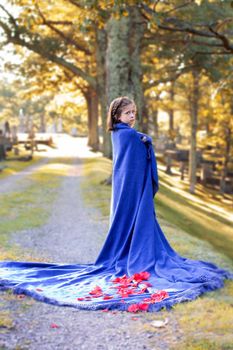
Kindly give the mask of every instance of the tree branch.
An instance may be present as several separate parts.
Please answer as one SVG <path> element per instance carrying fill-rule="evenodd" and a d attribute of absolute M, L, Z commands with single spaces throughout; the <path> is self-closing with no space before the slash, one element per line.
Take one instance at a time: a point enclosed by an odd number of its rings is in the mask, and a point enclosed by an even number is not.
<path fill-rule="evenodd" d="M 92 53 L 89 49 L 78 43 L 73 39 L 65 35 L 64 32 L 63 32 L 55 27 L 53 26 L 55 25 L 51 24 L 51 21 L 47 21 L 45 17 L 39 7 L 37 3 L 36 5 L 35 5 L 42 20 L 44 25 L 48 26 L 48 27 L 62 38 L 67 43 L 72 45 L 77 49 L 81 51 L 86 53 L 88 55 L 92 55 Z"/>
<path fill-rule="evenodd" d="M 167 14 L 175 11 L 181 8 L 185 7 L 189 5 L 193 5 L 193 1 L 191 0 L 190 1 L 180 5 L 169 10 L 164 12 L 164 14 Z"/>
<path fill-rule="evenodd" d="M 17 31 L 19 28 L 17 27 L 15 28 L 16 32 L 14 36 L 13 37 L 11 29 L 6 25 L 6 24 L 1 21 L 0 22 L 0 26 L 4 31 L 7 37 L 7 43 L 12 43 L 19 46 L 26 47 L 27 49 L 36 53 L 42 57 L 49 60 L 49 61 L 53 62 L 62 67 L 68 70 L 77 76 L 81 77 L 83 79 L 95 89 L 96 89 L 96 80 L 74 64 L 67 61 L 63 58 L 55 55 L 45 50 L 44 51 L 43 45 L 37 41 L 38 42 L 30 42 L 26 40 L 22 39 Z"/>
<path fill-rule="evenodd" d="M 153 83 L 144 83 L 143 86 L 144 90 L 150 89 L 151 88 L 155 86 L 157 86 L 161 83 L 172 82 L 176 81 L 181 75 L 197 67 L 197 65 L 191 65 L 183 68 L 178 72 L 172 76 L 170 76 L 166 78 L 164 78 L 153 81 Z"/>
<path fill-rule="evenodd" d="M 166 18 L 163 23 L 159 23 L 157 24 L 158 28 L 166 31 L 175 32 L 188 33 L 193 35 L 207 38 L 220 40 L 221 44 L 222 43 L 221 47 L 222 47 L 227 51 L 225 52 L 233 53 L 233 46 L 230 42 L 226 35 L 220 33 L 211 26 L 207 24 L 202 24 L 201 27 L 205 29 L 200 30 L 195 28 L 195 26 L 191 26 L 190 24 L 184 22 L 180 22 L 177 18 L 172 17 L 170 18 Z M 157 15 L 157 13 L 156 12 L 145 4 L 142 3 L 141 6 L 146 13 L 152 15 L 150 16 Z M 151 17 L 150 19 L 144 12 L 144 17 L 149 21 L 151 21 Z M 222 25 L 222 23 L 217 23 L 217 25 Z M 227 21 L 229 22 L 230 20 L 228 17 Z M 197 26 L 200 27 L 200 25 Z"/>
<path fill-rule="evenodd" d="M 209 29 L 218 39 L 222 41 L 224 48 L 232 53 L 233 53 L 233 45 L 231 45 L 227 37 L 220 33 L 215 30 L 210 26 Z"/>

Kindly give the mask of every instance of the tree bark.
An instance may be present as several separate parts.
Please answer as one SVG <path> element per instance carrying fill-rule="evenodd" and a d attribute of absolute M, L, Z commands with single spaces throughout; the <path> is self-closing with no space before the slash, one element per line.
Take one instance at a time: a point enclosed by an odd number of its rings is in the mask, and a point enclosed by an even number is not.
<path fill-rule="evenodd" d="M 228 165 L 230 158 L 230 152 L 232 140 L 232 135 L 231 128 L 227 125 L 225 125 L 225 148 L 224 157 L 223 168 L 221 173 L 220 184 L 220 191 L 221 193 L 225 193 L 226 191 L 226 180 L 228 169 Z"/>
<path fill-rule="evenodd" d="M 169 136 L 171 140 L 174 140 L 175 135 L 174 134 L 174 102 L 175 91 L 174 90 L 174 82 L 172 82 L 171 85 L 170 92 L 169 90 L 170 95 L 170 99 L 171 107 L 169 110 L 168 115 L 169 113 Z"/>
<path fill-rule="evenodd" d="M 84 94 L 87 103 L 88 117 L 88 140 L 87 145 L 91 147 L 94 151 L 99 151 L 99 143 L 98 122 L 98 97 L 94 89 L 89 88 Z"/>
<path fill-rule="evenodd" d="M 102 126 L 102 134 L 103 142 L 102 140 L 101 150 L 104 156 L 110 159 L 112 158 L 112 151 L 110 133 L 106 131 L 106 127 L 108 107 L 106 92 L 106 61 L 107 39 L 107 34 L 105 30 L 96 28 L 96 61 L 98 69 L 97 72 L 97 92 L 100 105 L 101 120 Z"/>
<path fill-rule="evenodd" d="M 146 109 L 142 84 L 142 76 L 141 59 L 140 55 L 141 51 L 141 45 L 144 32 L 144 26 L 140 12 L 137 7 L 128 7 L 128 16 L 121 17 L 117 19 L 111 17 L 106 26 L 106 31 L 108 34 L 106 57 L 106 91 L 108 106 L 114 98 L 125 95 L 135 100 L 137 107 L 138 117 L 136 126 L 144 132 L 148 132 L 148 114 Z"/>
<path fill-rule="evenodd" d="M 189 174 L 190 190 L 189 188 L 190 193 L 195 194 L 196 178 L 197 159 L 196 152 L 196 138 L 198 122 L 198 113 L 199 91 L 199 77 L 200 73 L 196 70 L 192 71 L 193 84 L 192 93 L 190 99 L 190 119 L 191 129 L 190 142 L 189 163 Z"/>

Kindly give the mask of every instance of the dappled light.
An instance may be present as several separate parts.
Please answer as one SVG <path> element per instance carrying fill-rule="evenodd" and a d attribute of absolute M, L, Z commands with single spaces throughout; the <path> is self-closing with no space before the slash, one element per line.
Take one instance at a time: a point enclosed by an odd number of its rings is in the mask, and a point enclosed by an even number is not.
<path fill-rule="evenodd" d="M 227 350 L 232 348 L 233 247 L 233 71 L 233 1 L 204 0 L 138 1 L 48 0 L 1 0 L 0 5 L 0 225 L 0 349 L 51 350 L 57 349 L 196 350 Z"/>

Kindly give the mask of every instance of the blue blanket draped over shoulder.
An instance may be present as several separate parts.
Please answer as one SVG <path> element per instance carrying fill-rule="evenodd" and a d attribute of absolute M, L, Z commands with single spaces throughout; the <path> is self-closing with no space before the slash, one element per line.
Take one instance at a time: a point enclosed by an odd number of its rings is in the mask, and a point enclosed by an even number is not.
<path fill-rule="evenodd" d="M 159 291 L 165 291 L 169 294 L 165 299 L 149 305 L 148 311 L 158 311 L 163 307 L 170 308 L 177 303 L 193 300 L 204 293 L 224 286 L 224 279 L 233 279 L 232 272 L 225 270 L 210 262 L 190 259 L 180 256 L 171 246 L 165 236 L 157 220 L 154 204 L 154 198 L 159 189 L 159 183 L 156 157 L 153 149 L 151 137 L 135 130 L 125 123 L 115 124 L 115 129 L 111 134 L 113 153 L 112 182 L 112 192 L 108 235 L 94 264 L 56 264 L 29 262 L 20 262 L 8 261 L 0 263 L 0 284 L 3 289 L 11 288 L 16 293 L 23 293 L 33 297 L 38 300 L 57 305 L 71 306 L 81 309 L 93 310 L 102 309 L 109 309 L 127 310 L 130 305 L 143 302 L 144 299 Z M 112 286 L 112 281 L 116 278 L 123 275 L 130 276 L 147 270 L 150 275 L 148 288 L 141 293 L 140 283 L 133 293 L 125 296 L 122 303 L 122 297 Z M 97 286 L 103 291 L 91 298 L 90 293 Z"/>

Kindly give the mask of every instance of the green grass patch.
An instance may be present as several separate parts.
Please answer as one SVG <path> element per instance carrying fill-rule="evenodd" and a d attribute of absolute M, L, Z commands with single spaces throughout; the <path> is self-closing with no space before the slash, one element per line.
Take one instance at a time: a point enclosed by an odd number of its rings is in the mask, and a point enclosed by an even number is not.
<path fill-rule="evenodd" d="M 4 329 L 10 330 L 10 329 L 14 328 L 14 324 L 12 316 L 10 312 L 11 311 L 5 310 L 4 311 L 0 311 L 0 332 L 1 334 L 1 330 Z"/>
<path fill-rule="evenodd" d="M 230 349 L 230 344 L 233 344 L 232 326 L 233 322 L 232 302 L 233 292 L 233 281 L 225 281 L 225 287 L 209 293 L 205 294 L 194 301 L 182 304 L 176 305 L 175 310 L 174 317 L 176 317 L 178 321 L 179 327 L 183 335 L 183 339 L 179 347 L 176 344 L 172 349 L 177 350 L 181 348 L 192 350 L 204 349 L 209 350 L 226 349 Z"/>
<path fill-rule="evenodd" d="M 3 194 L 1 198 L 3 204 L 0 208 L 0 214 L 1 218 L 0 225 L 0 237 L 2 245 L 0 252 L 0 260 L 10 259 L 17 260 L 21 259 L 23 253 L 20 253 L 17 247 L 13 247 L 9 242 L 9 237 L 10 233 L 41 226 L 48 220 L 51 211 L 52 203 L 57 199 L 57 188 L 59 187 L 64 176 L 66 176 L 69 168 L 70 159 L 51 159 L 48 164 L 41 167 L 34 173 L 23 179 L 22 182 L 29 181 L 29 185 L 25 190 Z"/>
<path fill-rule="evenodd" d="M 213 350 L 232 349 L 233 338 L 232 333 L 233 315 L 232 308 L 233 286 L 233 281 L 225 280 L 225 287 L 209 292 L 203 294 L 193 301 L 189 301 L 174 305 L 171 310 L 162 309 L 159 313 L 148 313 L 144 314 L 144 320 L 143 329 L 156 336 L 156 341 L 161 341 L 167 344 L 165 348 L 172 350 L 188 349 L 189 350 Z M 154 320 L 167 320 L 169 322 L 162 328 L 156 328 L 152 325 Z M 155 337 L 152 337 L 150 343 L 152 349 L 156 344 L 154 343 Z"/>
<path fill-rule="evenodd" d="M 1 171 L 0 172 L 0 179 L 2 179 L 15 174 L 25 169 L 29 166 L 35 164 L 43 158 L 38 154 L 33 154 L 33 159 L 29 161 L 24 161 L 14 160 L 15 157 L 12 151 L 11 152 L 7 152 L 7 159 L 3 161 L 0 162 L 0 166 L 6 167 Z M 30 154 L 29 152 L 24 150 L 25 149 L 20 149 L 20 157 L 23 156 L 27 156 Z"/>
<path fill-rule="evenodd" d="M 155 200 L 158 218 L 163 218 L 167 221 L 180 228 L 191 235 L 192 235 L 208 242 L 218 251 L 222 252 L 231 259 L 233 259 L 233 253 L 232 249 L 233 239 L 233 234 L 231 225 L 229 221 L 222 218 L 215 213 L 210 213 L 206 214 L 204 209 L 197 207 L 189 200 L 161 185 Z"/>
<path fill-rule="evenodd" d="M 85 204 L 89 205 L 89 206 L 98 208 L 102 214 L 104 219 L 109 216 L 110 211 L 111 189 L 111 185 L 105 185 L 100 183 L 105 180 L 111 173 L 112 167 L 112 163 L 109 159 L 102 157 L 97 158 L 89 158 L 83 159 L 84 165 L 82 174 L 84 179 L 81 184 L 81 187 L 83 191 L 83 197 Z"/>
<path fill-rule="evenodd" d="M 204 210 L 198 209 L 188 200 L 166 188 L 162 184 L 158 193 L 155 198 L 155 208 L 159 224 L 173 248 L 183 255 L 193 259 L 212 261 L 226 268 L 232 268 L 232 263 L 231 259 L 232 255 L 232 236 L 228 221 L 221 218 L 215 214 L 213 216 L 207 215 Z M 83 192 L 83 199 L 88 206 L 99 208 L 104 218 L 107 219 L 109 215 L 111 195 L 111 186 L 100 184 L 111 174 L 112 166 L 112 161 L 104 157 L 88 158 L 84 159 L 83 176 L 82 186 Z"/>
<path fill-rule="evenodd" d="M 191 302 L 186 302 L 174 305 L 171 310 L 162 309 L 159 313 L 144 313 L 144 330 L 151 333 L 156 333 L 156 338 L 168 345 L 164 347 L 173 350 L 230 350 L 232 342 L 232 330 L 233 318 L 232 309 L 233 281 L 225 280 L 224 287 L 204 294 Z M 216 214 L 211 215 L 200 208 L 195 207 L 193 203 L 161 185 L 160 190 L 155 200 L 155 205 L 158 221 L 166 237 L 173 248 L 180 254 L 188 258 L 196 260 L 210 261 L 226 269 L 232 269 L 232 263 L 230 249 L 232 245 L 229 246 L 232 238 L 229 232 L 229 222 Z M 86 204 L 96 207 L 101 210 L 103 217 L 108 218 L 111 193 L 111 186 L 101 184 L 111 173 L 111 160 L 104 158 L 84 159 L 83 179 L 82 188 Z M 151 321 L 160 319 L 164 321 L 166 317 L 170 322 L 163 328 L 159 329 L 152 326 Z M 156 339 L 152 336 L 151 348 L 156 348 Z M 134 324 L 135 329 L 142 326 Z"/>

